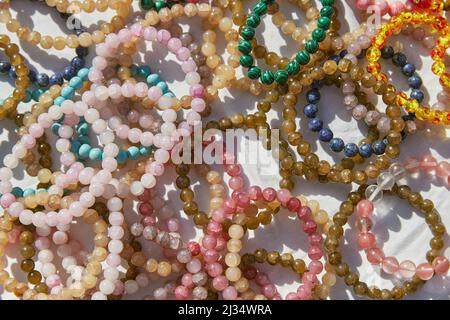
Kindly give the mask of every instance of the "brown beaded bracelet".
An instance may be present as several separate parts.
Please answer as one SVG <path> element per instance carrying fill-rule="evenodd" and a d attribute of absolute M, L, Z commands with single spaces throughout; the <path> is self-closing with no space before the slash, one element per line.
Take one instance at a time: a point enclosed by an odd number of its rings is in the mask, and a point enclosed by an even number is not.
<path fill-rule="evenodd" d="M 409 281 L 405 281 L 401 286 L 396 286 L 392 289 L 381 289 L 375 286 L 370 287 L 364 282 L 360 281 L 358 273 L 351 271 L 349 266 L 345 261 L 342 256 L 340 248 L 344 231 L 343 227 L 347 224 L 348 220 L 352 215 L 358 202 L 365 197 L 365 191 L 368 185 L 362 185 L 356 192 L 352 192 L 348 195 L 347 200 L 341 204 L 339 212 L 336 213 L 333 218 L 334 225 L 331 226 L 326 233 L 326 239 L 324 244 L 328 262 L 333 266 L 336 274 L 343 279 L 348 286 L 353 287 L 355 294 L 359 296 L 367 296 L 372 299 L 401 299 L 407 295 L 412 295 L 425 281 L 415 276 Z M 398 196 L 402 199 L 407 199 L 410 204 L 419 209 L 424 214 L 426 222 L 435 238 L 441 239 L 446 233 L 445 226 L 441 223 L 439 215 L 436 210 L 433 210 L 434 206 L 430 200 L 423 199 L 419 193 L 410 191 L 412 190 L 406 185 L 400 186 L 394 185 L 390 193 Z M 426 255 L 426 259 L 430 263 L 440 254 L 440 250 L 431 248 Z"/>
<path fill-rule="evenodd" d="M 15 81 L 15 88 L 12 95 L 4 100 L 3 104 L 0 107 L 0 120 L 4 119 L 7 117 L 13 119 L 16 113 L 16 109 L 19 103 L 25 99 L 26 95 L 26 90 L 30 82 L 28 72 L 29 74 L 29 69 L 25 64 L 25 60 L 23 56 L 19 53 L 19 48 L 15 43 L 11 43 L 10 39 L 7 35 L 3 34 L 0 37 L 0 48 L 3 49 L 6 55 L 9 59 L 12 66 L 16 69 L 17 78 Z"/>

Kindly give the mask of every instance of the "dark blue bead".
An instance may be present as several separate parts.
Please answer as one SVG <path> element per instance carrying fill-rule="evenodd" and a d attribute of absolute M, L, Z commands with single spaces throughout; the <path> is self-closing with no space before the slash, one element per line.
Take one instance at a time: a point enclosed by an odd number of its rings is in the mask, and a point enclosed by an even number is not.
<path fill-rule="evenodd" d="M 340 138 L 332 138 L 330 142 L 330 147 L 332 151 L 337 152 L 341 152 L 344 148 L 344 141 Z"/>
<path fill-rule="evenodd" d="M 369 144 L 362 144 L 359 148 L 359 153 L 362 157 L 367 158 L 369 158 L 372 154 L 373 151 L 371 145 Z"/>
<path fill-rule="evenodd" d="M 407 60 L 406 56 L 402 53 L 395 53 L 392 59 L 393 63 L 397 66 L 403 67 L 407 62 Z"/>
<path fill-rule="evenodd" d="M 317 105 L 313 104 L 307 104 L 304 108 L 304 114 L 309 118 L 314 118 L 316 114 L 318 111 L 318 109 Z"/>
<path fill-rule="evenodd" d="M 15 79 L 17 79 L 17 74 L 16 74 L 14 66 L 11 66 L 11 67 L 8 73 L 10 78 Z"/>
<path fill-rule="evenodd" d="M 319 131 L 319 138 L 321 141 L 328 142 L 333 138 L 333 133 L 330 129 L 326 128 L 324 128 Z"/>
<path fill-rule="evenodd" d="M 321 119 L 317 118 L 314 118 L 310 120 L 308 124 L 309 129 L 315 132 L 320 131 L 322 129 L 323 123 Z"/>
<path fill-rule="evenodd" d="M 78 57 L 86 57 L 88 54 L 88 48 L 82 47 L 77 47 L 76 49 L 76 53 Z"/>
<path fill-rule="evenodd" d="M 420 76 L 416 74 L 414 74 L 408 78 L 408 83 L 410 87 L 415 89 L 419 89 L 422 84 L 422 80 Z"/>
<path fill-rule="evenodd" d="M 50 86 L 55 85 L 62 85 L 64 82 L 64 78 L 62 74 L 60 73 L 55 73 L 57 74 L 52 75 L 49 80 L 49 84 Z"/>
<path fill-rule="evenodd" d="M 394 54 L 394 50 L 392 46 L 385 46 L 385 47 L 381 49 L 381 56 L 385 59 L 390 59 L 392 58 Z"/>
<path fill-rule="evenodd" d="M 389 143 L 387 139 L 388 138 L 385 138 L 381 141 L 383 142 L 386 147 Z"/>
<path fill-rule="evenodd" d="M 372 145 L 372 149 L 373 151 L 376 155 L 380 155 L 384 154 L 386 146 L 384 142 L 377 140 L 379 141 L 375 141 Z"/>
<path fill-rule="evenodd" d="M 308 103 L 315 103 L 319 102 L 320 98 L 320 92 L 316 90 L 309 90 L 306 95 L 306 99 Z"/>
<path fill-rule="evenodd" d="M 48 87 L 49 83 L 49 78 L 47 74 L 43 73 L 39 73 L 36 78 L 36 81 L 39 86 L 43 88 L 44 88 Z"/>
<path fill-rule="evenodd" d="M 317 90 L 321 88 L 323 84 L 322 85 L 322 81 L 318 80 L 314 80 L 311 85 L 311 89 Z"/>
<path fill-rule="evenodd" d="M 402 68 L 402 72 L 407 76 L 409 76 L 409 77 L 413 75 L 415 71 L 415 67 L 414 65 L 410 63 L 406 63 Z"/>
<path fill-rule="evenodd" d="M 344 58 L 348 53 L 348 51 L 346 50 L 342 50 L 339 55 L 340 55 L 341 58 Z"/>
<path fill-rule="evenodd" d="M 74 67 L 70 66 L 68 66 L 64 69 L 63 74 L 64 79 L 69 80 L 76 75 L 76 71 Z"/>
<path fill-rule="evenodd" d="M 410 98 L 415 99 L 420 103 L 423 101 L 424 97 L 424 93 L 420 90 L 415 89 L 411 91 Z"/>
<path fill-rule="evenodd" d="M 71 62 L 71 66 L 75 68 L 75 70 L 79 70 L 85 66 L 85 60 L 79 57 L 74 57 Z"/>
<path fill-rule="evenodd" d="M 37 81 L 37 75 L 36 71 L 32 70 L 29 70 L 29 74 L 28 74 L 30 82 L 34 83 L 35 82 Z"/>
<path fill-rule="evenodd" d="M 7 61 L 0 61 L 0 73 L 6 74 L 7 73 L 8 73 L 11 68 L 11 64 Z"/>
<path fill-rule="evenodd" d="M 358 149 L 359 149 L 357 145 L 354 143 L 347 143 L 344 148 L 344 153 L 346 157 L 353 157 L 357 155 L 359 151 Z"/>
<path fill-rule="evenodd" d="M 332 60 L 336 62 L 336 63 L 340 63 L 339 62 L 341 59 L 342 58 L 338 55 L 332 55 L 330 58 L 330 60 Z"/>

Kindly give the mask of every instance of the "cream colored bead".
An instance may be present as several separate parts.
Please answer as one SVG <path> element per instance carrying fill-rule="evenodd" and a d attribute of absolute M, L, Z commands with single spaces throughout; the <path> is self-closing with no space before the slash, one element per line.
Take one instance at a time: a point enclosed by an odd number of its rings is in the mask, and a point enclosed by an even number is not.
<path fill-rule="evenodd" d="M 229 267 L 231 268 L 227 268 L 225 272 L 225 275 L 229 281 L 234 282 L 238 281 L 241 277 L 241 270 L 237 267 Z"/>
<path fill-rule="evenodd" d="M 228 267 L 236 267 L 240 264 L 241 258 L 239 254 L 238 253 L 234 253 L 230 252 L 225 255 L 225 262 Z"/>
<path fill-rule="evenodd" d="M 242 241 L 237 239 L 230 239 L 227 243 L 227 250 L 232 253 L 237 253 L 241 251 L 242 247 Z"/>
<path fill-rule="evenodd" d="M 228 231 L 229 236 L 233 239 L 240 239 L 242 238 L 244 234 L 244 230 L 242 226 L 235 224 L 231 226 L 230 227 Z"/>

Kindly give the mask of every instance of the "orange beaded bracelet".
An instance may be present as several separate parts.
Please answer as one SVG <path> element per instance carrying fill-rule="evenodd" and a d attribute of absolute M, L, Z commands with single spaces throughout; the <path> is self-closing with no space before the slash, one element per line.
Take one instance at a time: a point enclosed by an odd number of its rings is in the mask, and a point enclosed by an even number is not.
<path fill-rule="evenodd" d="M 387 40 L 391 35 L 396 33 L 406 24 L 429 24 L 433 31 L 439 32 L 440 36 L 437 41 L 436 47 L 431 51 L 431 55 L 434 62 L 432 66 L 432 72 L 440 77 L 440 82 L 443 87 L 450 87 L 450 73 L 445 71 L 444 56 L 446 51 L 450 44 L 450 26 L 445 17 L 430 14 L 423 12 L 407 12 L 405 11 L 393 17 L 386 23 L 382 25 L 377 34 L 372 40 L 372 45 L 367 52 L 367 58 L 368 62 L 367 69 L 377 80 L 381 80 L 387 82 L 387 75 L 381 72 L 381 64 L 378 62 L 381 56 L 381 48 L 383 48 Z M 404 107 L 407 112 L 412 113 L 420 120 L 427 120 L 436 124 L 450 124 L 450 113 L 439 110 L 432 110 L 427 106 L 421 106 L 417 100 L 408 98 L 405 92 L 397 92 L 397 104 Z"/>

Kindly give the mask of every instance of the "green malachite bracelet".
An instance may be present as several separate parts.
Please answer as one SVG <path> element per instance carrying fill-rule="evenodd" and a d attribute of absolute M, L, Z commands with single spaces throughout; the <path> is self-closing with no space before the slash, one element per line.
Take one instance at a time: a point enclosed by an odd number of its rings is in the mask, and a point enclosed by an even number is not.
<path fill-rule="evenodd" d="M 301 65 L 306 65 L 310 60 L 310 55 L 318 52 L 319 43 L 325 39 L 326 33 L 330 26 L 332 16 L 334 12 L 333 5 L 335 0 L 321 0 L 322 8 L 320 11 L 320 16 L 318 20 L 317 27 L 312 33 L 312 39 L 306 41 L 305 49 L 298 51 L 295 58 L 287 64 L 284 70 L 280 69 L 273 72 L 270 70 L 263 70 L 259 67 L 254 65 L 254 58 L 251 53 L 252 51 L 252 41 L 255 35 L 255 28 L 261 23 L 261 17 L 267 13 L 267 7 L 275 0 L 261 0 L 253 6 L 252 11 L 247 17 L 246 24 L 241 30 L 240 34 L 241 38 L 239 42 L 238 48 L 241 54 L 240 61 L 240 65 L 248 69 L 247 76 L 251 79 L 259 79 L 263 84 L 270 85 L 275 81 L 279 84 L 283 84 L 287 82 L 288 77 L 298 74 Z"/>

